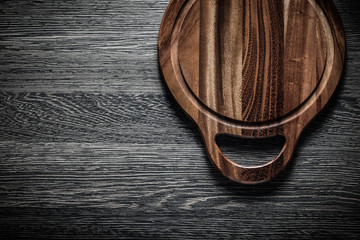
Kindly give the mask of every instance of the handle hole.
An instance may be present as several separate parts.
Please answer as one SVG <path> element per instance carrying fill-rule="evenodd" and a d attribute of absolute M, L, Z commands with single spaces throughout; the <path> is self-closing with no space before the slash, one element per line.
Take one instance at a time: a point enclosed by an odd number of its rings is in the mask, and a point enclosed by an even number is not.
<path fill-rule="evenodd" d="M 267 138 L 258 139 L 252 138 L 245 138 L 236 136 L 224 135 L 225 134 L 217 136 L 216 141 L 217 144 L 225 156 L 234 162 L 241 165 L 245 167 L 258 166 L 263 165 L 271 161 L 277 157 L 281 151 L 285 143 L 285 138 L 282 136 L 278 136 Z"/>

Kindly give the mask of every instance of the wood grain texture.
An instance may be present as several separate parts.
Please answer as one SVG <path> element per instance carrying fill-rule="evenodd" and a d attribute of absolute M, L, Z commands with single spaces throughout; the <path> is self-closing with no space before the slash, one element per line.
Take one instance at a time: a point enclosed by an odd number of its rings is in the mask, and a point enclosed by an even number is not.
<path fill-rule="evenodd" d="M 166 82 L 175 99 L 198 126 L 203 138 L 209 158 L 215 166 L 229 179 L 248 184 L 263 183 L 276 177 L 288 164 L 293 154 L 300 135 L 308 124 L 325 106 L 333 94 L 340 80 L 345 60 L 345 37 L 342 22 L 332 1 L 314 0 L 275 1 L 271 0 L 257 1 L 184 0 L 182 1 L 171 1 L 164 15 L 159 35 L 159 62 Z M 279 135 L 284 136 L 286 141 L 278 156 L 266 164 L 260 165 L 245 166 L 236 163 L 224 155 L 217 145 L 215 140 L 221 133 L 249 138 L 264 138 Z M 198 63 L 193 58 L 199 58 Z"/>
<path fill-rule="evenodd" d="M 358 239 L 360 220 L 359 204 L 360 198 L 360 143 L 360 86 L 358 81 L 360 72 L 359 15 L 360 3 L 356 1 L 334 1 L 341 14 L 347 35 L 347 59 L 340 87 L 328 108 L 306 129 L 294 159 L 287 170 L 270 183 L 252 187 L 233 184 L 216 171 L 207 160 L 200 134 L 169 94 L 159 72 L 157 62 L 157 40 L 160 21 L 169 1 L 138 0 L 104 1 L 28 1 L 14 0 L 0 2 L 0 227 L 0 239 L 150 239 Z M 254 154 L 245 148 L 228 153 L 237 154 L 240 160 Z"/>
<path fill-rule="evenodd" d="M 184 20 L 180 31 L 179 42 L 179 63 L 185 80 L 193 92 L 205 105 L 222 115 L 237 120 L 249 122 L 269 121 L 283 116 L 294 110 L 308 98 L 318 85 L 324 72 L 327 55 L 326 36 L 317 11 L 309 1 L 273 1 L 261 1 L 260 7 L 250 1 L 204 1 L 205 9 L 210 9 L 211 14 L 205 11 L 202 21 L 206 25 L 200 28 L 200 1 L 195 1 Z M 200 94 L 198 84 L 202 85 Z"/>

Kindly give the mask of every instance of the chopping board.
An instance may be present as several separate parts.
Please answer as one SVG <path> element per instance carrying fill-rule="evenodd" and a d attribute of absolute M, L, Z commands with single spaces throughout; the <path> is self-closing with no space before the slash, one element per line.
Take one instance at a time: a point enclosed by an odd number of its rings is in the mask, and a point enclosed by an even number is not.
<path fill-rule="evenodd" d="M 276 177 L 289 163 L 296 147 L 300 135 L 312 119 L 324 108 L 334 92 L 340 80 L 345 58 L 345 36 L 341 20 L 334 4 L 328 0 L 171 0 L 164 15 L 160 29 L 158 46 L 159 62 L 166 84 L 174 97 L 181 107 L 197 125 L 202 136 L 209 159 L 222 174 L 232 180 L 247 184 L 263 183 Z M 249 138 L 267 138 L 279 135 L 285 137 L 285 144 L 276 158 L 261 166 L 244 166 L 236 163 L 225 156 L 216 144 L 216 137 L 223 134 Z"/>

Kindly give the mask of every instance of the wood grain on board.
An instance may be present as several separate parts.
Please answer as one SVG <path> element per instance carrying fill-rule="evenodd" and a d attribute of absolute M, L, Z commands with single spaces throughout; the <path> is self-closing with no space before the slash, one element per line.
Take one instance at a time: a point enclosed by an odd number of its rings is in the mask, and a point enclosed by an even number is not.
<path fill-rule="evenodd" d="M 322 110 L 334 92 L 341 76 L 345 57 L 345 38 L 342 24 L 335 7 L 331 1 L 299 0 L 233 1 L 207 0 L 192 0 L 190 1 L 171 1 L 163 20 L 159 37 L 159 58 L 164 77 L 170 90 L 180 105 L 197 124 L 203 137 L 210 160 L 226 176 L 233 180 L 248 184 L 259 183 L 271 180 L 287 166 L 294 152 L 299 136 L 308 123 Z M 264 165 L 247 167 L 233 162 L 223 154 L 215 143 L 216 137 L 221 134 L 226 134 L 247 137 L 270 137 L 281 134 L 286 140 L 284 147 L 275 159 Z"/>

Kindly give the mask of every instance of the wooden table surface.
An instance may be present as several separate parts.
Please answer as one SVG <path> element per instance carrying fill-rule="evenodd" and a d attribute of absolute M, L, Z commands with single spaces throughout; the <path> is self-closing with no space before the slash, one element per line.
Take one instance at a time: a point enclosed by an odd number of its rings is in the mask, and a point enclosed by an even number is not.
<path fill-rule="evenodd" d="M 358 239 L 360 232 L 360 62 L 360 2 L 353 0 L 335 0 L 345 26 L 348 48 L 346 65 L 341 84 L 329 106 L 305 131 L 293 161 L 287 170 L 272 182 L 256 186 L 245 186 L 231 182 L 218 173 L 207 159 L 199 132 L 171 97 L 160 74 L 157 59 L 157 37 L 161 19 L 167 5 L 168 0 L 79 0 L 73 1 L 13 0 L 0 1 L 0 237 L 9 236 L 20 238 L 53 239 L 87 239 L 92 238 L 115 239 L 194 239 L 290 239 L 330 238 Z M 276 153 L 270 148 L 263 154 L 261 148 L 242 141 L 231 141 L 224 139 L 224 151 L 242 161 L 253 158 L 258 160 Z"/>

